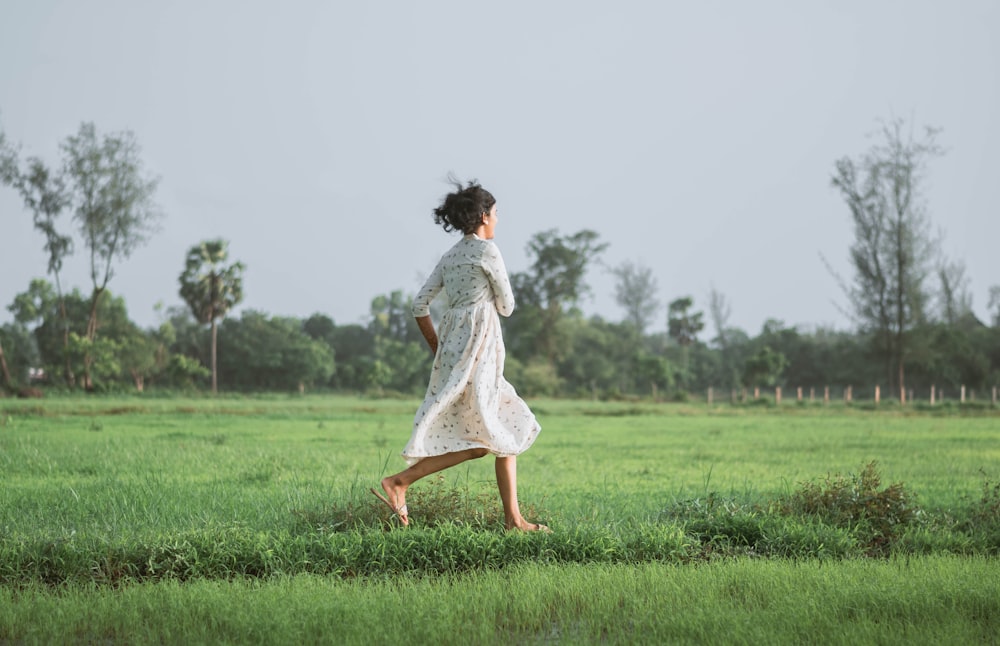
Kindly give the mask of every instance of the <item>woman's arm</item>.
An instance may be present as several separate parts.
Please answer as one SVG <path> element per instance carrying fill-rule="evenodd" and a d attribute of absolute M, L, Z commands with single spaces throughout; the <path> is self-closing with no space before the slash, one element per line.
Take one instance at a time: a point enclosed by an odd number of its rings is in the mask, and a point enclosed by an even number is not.
<path fill-rule="evenodd" d="M 489 243 L 486 248 L 481 263 L 484 271 L 491 286 L 494 296 L 494 301 L 498 312 L 501 316 L 508 317 L 513 312 L 515 305 L 514 296 L 504 262 L 497 246 L 493 243 Z"/>
<path fill-rule="evenodd" d="M 418 327 L 428 344 L 433 354 L 436 354 L 438 346 L 438 339 L 430 315 L 421 316 L 415 317 Z"/>

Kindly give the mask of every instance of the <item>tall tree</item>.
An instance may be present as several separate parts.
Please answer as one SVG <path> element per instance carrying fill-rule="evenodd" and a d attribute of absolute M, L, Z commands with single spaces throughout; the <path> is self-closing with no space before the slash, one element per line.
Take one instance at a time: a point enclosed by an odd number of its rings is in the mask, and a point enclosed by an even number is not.
<path fill-rule="evenodd" d="M 990 287 L 989 292 L 988 310 L 991 312 L 991 324 L 995 327 L 1000 327 L 1000 285 L 995 285 Z"/>
<path fill-rule="evenodd" d="M 641 338 L 661 307 L 661 303 L 656 295 L 658 290 L 657 282 L 650 268 L 630 261 L 626 261 L 611 270 L 617 279 L 615 287 L 615 294 L 616 302 L 626 311 L 626 321 L 631 324 L 637 335 Z"/>
<path fill-rule="evenodd" d="M 713 340 L 717 345 L 721 354 L 722 385 L 734 385 L 738 380 L 737 362 L 734 356 L 733 340 L 734 332 L 729 325 L 732 310 L 731 306 L 725 296 L 712 286 L 709 295 L 709 313 L 716 335 Z"/>
<path fill-rule="evenodd" d="M 218 393 L 217 346 L 217 321 L 223 317 L 236 305 L 243 300 L 242 279 L 244 267 L 239 261 L 228 266 L 224 265 L 228 257 L 228 241 L 217 239 L 203 242 L 191 248 L 187 255 L 185 267 L 179 278 L 180 286 L 180 295 L 189 306 L 196 320 L 203 325 L 211 324 L 211 370 L 212 394 Z"/>
<path fill-rule="evenodd" d="M 90 272 L 92 285 L 91 306 L 86 335 L 92 342 L 98 331 L 98 300 L 112 277 L 114 261 L 127 259 L 136 248 L 146 242 L 162 215 L 152 198 L 159 180 L 145 176 L 138 144 L 132 132 L 127 131 L 99 137 L 93 123 L 82 123 L 76 136 L 69 136 L 61 146 L 65 156 L 65 172 L 72 191 L 76 219 L 90 256 Z M 84 361 L 84 386 L 90 389 L 89 360 Z"/>
<path fill-rule="evenodd" d="M 969 288 L 969 280 L 966 274 L 966 267 L 963 260 L 949 262 L 942 262 L 937 271 L 939 282 L 938 308 L 941 320 L 950 325 L 954 325 L 972 314 L 972 298 Z"/>
<path fill-rule="evenodd" d="M 13 384 L 3 348 L 2 337 L 0 337 L 0 377 L 2 377 L 2 383 L 5 388 L 9 390 L 13 390 Z"/>
<path fill-rule="evenodd" d="M 28 159 L 24 170 L 8 168 L 6 180 L 13 185 L 20 194 L 26 207 L 32 212 L 34 225 L 45 237 L 45 250 L 48 254 L 47 272 L 54 277 L 62 331 L 64 359 L 63 373 L 65 382 L 71 386 L 76 382 L 68 352 L 70 328 L 60 276 L 64 259 L 73 253 L 73 237 L 62 234 L 57 227 L 57 218 L 73 203 L 62 173 L 53 172 L 39 158 L 33 157 Z"/>
<path fill-rule="evenodd" d="M 334 371 L 334 359 L 332 350 L 322 341 L 311 338 L 303 330 L 301 321 L 293 318 L 273 317 L 252 310 L 243 312 L 239 318 L 229 317 L 221 325 L 222 351 L 219 362 L 219 378 L 229 387 L 253 390 L 303 390 L 315 384 L 326 385 Z"/>
<path fill-rule="evenodd" d="M 18 156 L 17 148 L 8 141 L 4 131 L 0 128 L 0 183 L 9 184 L 17 177 L 18 169 L 18 164 L 17 160 Z"/>
<path fill-rule="evenodd" d="M 5 184 L 10 182 L 13 177 L 16 170 L 16 153 L 8 143 L 4 132 L 0 129 L 0 182 Z M 2 376 L 4 386 L 9 389 L 12 388 L 11 379 L 5 356 L 3 352 L 2 339 L 0 339 L 0 376 Z"/>
<path fill-rule="evenodd" d="M 757 352 L 746 360 L 743 372 L 743 386 L 774 386 L 778 384 L 787 362 L 785 356 L 780 352 L 773 350 L 770 346 L 764 345 Z"/>
<path fill-rule="evenodd" d="M 703 312 L 690 312 L 694 300 L 690 297 L 682 297 L 671 302 L 668 306 L 668 334 L 681 346 L 683 371 L 685 387 L 688 379 L 690 346 L 696 341 L 697 335 L 704 329 Z"/>
<path fill-rule="evenodd" d="M 921 189 L 928 160 L 944 153 L 936 140 L 939 131 L 928 127 L 919 140 L 901 118 L 881 122 L 880 139 L 870 150 L 857 160 L 846 157 L 836 161 L 832 183 L 840 192 L 848 206 L 854 226 L 854 241 L 850 249 L 850 257 L 854 270 L 854 281 L 849 285 L 841 281 L 861 329 L 874 335 L 878 348 L 884 359 L 890 388 L 898 388 L 901 400 L 905 401 L 905 363 L 909 350 L 910 332 L 925 320 L 928 291 L 926 283 L 936 252 L 936 244 L 930 233 L 930 226 Z"/>
<path fill-rule="evenodd" d="M 599 235 L 591 230 L 582 230 L 574 234 L 563 236 L 554 229 L 535 234 L 528 244 L 527 250 L 529 257 L 533 259 L 529 271 L 512 274 L 511 280 L 517 301 L 533 311 L 521 317 L 517 324 L 531 323 L 530 319 L 537 317 L 536 333 L 532 337 L 533 354 L 554 363 L 560 354 L 560 341 L 558 329 L 566 308 L 576 305 L 590 290 L 584 279 L 587 268 L 608 245 L 598 241 Z"/>

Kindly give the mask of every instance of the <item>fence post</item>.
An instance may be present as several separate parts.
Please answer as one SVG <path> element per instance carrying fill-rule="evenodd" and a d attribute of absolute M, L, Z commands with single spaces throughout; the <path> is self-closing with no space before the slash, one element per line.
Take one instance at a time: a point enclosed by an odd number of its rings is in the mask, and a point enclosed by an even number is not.
<path fill-rule="evenodd" d="M 775 387 L 775 401 L 776 405 L 780 405 L 781 401 L 781 398 L 782 390 L 780 386 L 776 386 L 778 387 Z"/>
<path fill-rule="evenodd" d="M 930 405 L 933 406 L 935 405 L 936 388 L 935 385 L 932 385 L 930 391 Z"/>
<path fill-rule="evenodd" d="M 809 401 L 812 403 L 815 401 L 815 387 L 810 387 Z"/>
<path fill-rule="evenodd" d="M 753 398 L 754 400 L 758 400 L 760 396 L 759 389 L 760 388 L 755 386 L 753 392 Z"/>
<path fill-rule="evenodd" d="M 803 390 L 801 386 L 800 386 L 798 387 L 797 388 L 797 401 L 801 403 L 803 400 Z"/>
<path fill-rule="evenodd" d="M 965 403 L 966 399 L 966 388 L 964 384 L 961 386 L 960 393 L 960 401 L 961 403 Z"/>
<path fill-rule="evenodd" d="M 852 386 L 848 385 L 844 392 L 844 398 L 846 403 L 852 403 Z"/>
<path fill-rule="evenodd" d="M 997 404 L 998 396 L 998 388 L 999 387 L 995 386 L 992 389 L 992 403 L 994 406 Z"/>
<path fill-rule="evenodd" d="M 905 388 L 901 383 L 899 391 L 899 395 L 900 403 L 901 405 L 906 403 L 906 393 Z"/>
<path fill-rule="evenodd" d="M 875 405 L 878 405 L 880 402 L 880 386 L 876 384 L 875 388 L 874 397 Z"/>
<path fill-rule="evenodd" d="M 830 399 L 829 390 L 829 386 L 824 386 L 824 396 L 823 400 L 825 405 L 829 404 Z"/>
<path fill-rule="evenodd" d="M 746 403 L 747 399 L 747 388 L 743 387 L 741 391 L 741 401 L 742 403 Z"/>
<path fill-rule="evenodd" d="M 709 406 L 712 405 L 713 401 L 713 389 L 712 387 L 708 387 L 707 394 L 707 403 Z"/>

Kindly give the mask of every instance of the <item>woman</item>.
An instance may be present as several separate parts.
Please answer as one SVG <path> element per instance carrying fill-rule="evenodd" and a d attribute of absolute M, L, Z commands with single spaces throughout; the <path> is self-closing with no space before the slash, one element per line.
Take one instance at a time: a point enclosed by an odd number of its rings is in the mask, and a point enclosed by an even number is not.
<path fill-rule="evenodd" d="M 531 446 L 541 429 L 532 413 L 503 376 L 505 352 L 498 315 L 509 316 L 514 308 L 514 298 L 503 260 L 493 239 L 497 221 L 496 199 L 475 181 L 464 186 L 455 181 L 456 191 L 448 194 L 434 213 L 434 221 L 446 231 L 461 231 L 464 237 L 445 253 L 413 301 L 413 312 L 419 328 L 435 356 L 426 396 L 416 415 L 412 435 L 402 454 L 410 467 L 381 481 L 385 495 L 371 489 L 397 515 L 404 526 L 409 524 L 405 495 L 409 486 L 427 475 L 491 453 L 496 456 L 495 470 L 507 529 L 548 531 L 547 527 L 525 521 L 518 507 L 515 457 Z M 436 332 L 429 314 L 430 303 L 443 288 L 447 298 L 447 309 L 440 322 L 440 335 Z"/>

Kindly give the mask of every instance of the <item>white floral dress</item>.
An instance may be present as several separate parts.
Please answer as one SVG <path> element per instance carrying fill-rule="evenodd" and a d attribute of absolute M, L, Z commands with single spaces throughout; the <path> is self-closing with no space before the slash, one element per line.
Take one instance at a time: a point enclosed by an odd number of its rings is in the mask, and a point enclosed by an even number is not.
<path fill-rule="evenodd" d="M 509 316 L 514 308 L 514 298 L 504 263 L 497 246 L 470 233 L 446 252 L 414 299 L 413 314 L 417 317 L 428 315 L 431 301 L 443 289 L 447 299 L 447 309 L 438 326 L 439 343 L 424 401 L 416 413 L 412 435 L 402 454 L 410 466 L 424 458 L 474 448 L 484 448 L 498 457 L 518 455 L 531 446 L 541 429 L 536 418 L 503 375 L 505 352 L 499 315 Z"/>

